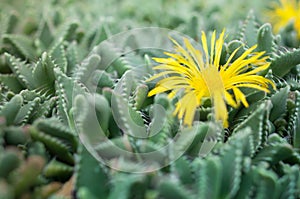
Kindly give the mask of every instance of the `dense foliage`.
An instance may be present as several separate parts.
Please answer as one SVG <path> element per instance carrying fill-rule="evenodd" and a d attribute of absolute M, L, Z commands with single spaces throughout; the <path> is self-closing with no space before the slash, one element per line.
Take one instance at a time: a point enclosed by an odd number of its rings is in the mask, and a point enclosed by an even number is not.
<path fill-rule="evenodd" d="M 126 198 L 280 198 L 300 198 L 300 54 L 299 41 L 292 26 L 284 27 L 279 34 L 274 34 L 264 14 L 272 1 L 252 1 L 222 0 L 205 1 L 189 0 L 185 1 L 157 0 L 142 2 L 138 0 L 84 1 L 68 0 L 34 1 L 2 0 L 0 6 L 0 199 L 23 198 L 50 198 L 55 199 L 78 198 L 82 199 L 105 198 L 117 199 Z M 183 33 L 196 41 L 201 37 L 201 30 L 209 33 L 216 28 L 219 32 L 225 28 L 228 33 L 222 57 L 224 63 L 236 48 L 241 47 L 236 55 L 241 54 L 253 45 L 258 44 L 257 50 L 266 52 L 271 63 L 269 70 L 261 74 L 273 80 L 277 86 L 268 94 L 260 91 L 246 90 L 249 108 L 229 109 L 229 128 L 224 129 L 211 119 L 211 105 L 209 101 L 197 111 L 201 115 L 191 128 L 185 127 L 173 114 L 175 101 L 169 100 L 165 95 L 147 96 L 148 91 L 154 87 L 153 83 L 143 81 L 154 73 L 152 66 L 156 64 L 150 57 L 163 56 L 162 50 L 145 47 L 158 41 L 159 45 L 170 44 L 169 38 L 156 36 L 157 41 L 152 40 L 154 32 L 140 30 L 136 34 L 135 28 L 152 26 L 165 28 Z M 108 39 L 123 31 L 128 32 L 124 40 Z M 156 152 L 151 155 L 142 154 Z"/>

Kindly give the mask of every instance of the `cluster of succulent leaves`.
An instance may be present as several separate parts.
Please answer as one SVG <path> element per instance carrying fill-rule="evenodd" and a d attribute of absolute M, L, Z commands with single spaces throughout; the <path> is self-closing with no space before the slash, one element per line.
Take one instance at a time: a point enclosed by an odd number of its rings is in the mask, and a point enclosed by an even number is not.
<path fill-rule="evenodd" d="M 28 10 L 23 9 L 24 4 L 17 0 L 2 4 L 0 22 L 0 198 L 8 199 L 17 198 L 90 198 L 281 198 L 300 198 L 300 49 L 292 49 L 287 35 L 274 35 L 270 23 L 262 24 L 251 11 L 248 16 L 238 28 L 232 28 L 222 55 L 223 63 L 236 48 L 243 46 L 236 55 L 241 54 L 249 47 L 257 43 L 259 51 L 266 51 L 271 61 L 270 69 L 263 74 L 274 80 L 277 89 L 268 94 L 251 90 L 245 90 L 250 107 L 230 110 L 229 115 L 230 128 L 219 131 L 219 126 L 210 120 L 210 106 L 199 108 L 200 121 L 187 131 L 173 115 L 174 102 L 169 100 L 164 94 L 149 98 L 146 93 L 155 85 L 142 81 L 154 72 L 150 69 L 154 64 L 149 57 L 158 52 L 143 50 L 127 54 L 123 52 L 131 46 L 116 47 L 115 43 L 109 42 L 104 46 L 99 44 L 113 34 L 134 27 L 152 24 L 179 30 L 197 40 L 200 34 L 200 26 L 208 31 L 214 28 L 220 28 L 223 22 L 217 19 L 229 12 L 222 10 L 222 4 L 214 1 L 197 5 L 195 0 L 179 8 L 179 1 L 157 0 L 146 5 L 140 5 L 140 1 L 113 2 L 124 8 L 113 13 L 113 17 L 109 17 L 106 9 L 111 3 L 100 5 L 95 2 L 85 3 L 70 0 L 42 2 L 37 5 L 27 0 Z M 104 153 L 114 160 L 114 169 L 102 164 L 91 155 L 79 139 L 78 131 L 93 134 L 102 131 L 108 139 L 101 141 L 97 147 L 98 153 Z M 177 141 L 171 151 L 164 151 L 151 159 L 151 164 L 145 164 L 148 160 L 141 158 L 138 154 L 158 150 L 176 137 Z M 156 135 L 146 139 L 138 139 L 127 135 L 140 135 L 141 131 L 148 133 L 159 131 Z M 90 116 L 95 112 L 102 129 L 91 126 Z M 118 154 L 116 147 L 134 152 L 134 157 Z M 157 13 L 158 5 L 169 8 L 167 18 L 162 18 L 163 11 Z M 153 171 L 152 166 L 160 166 L 161 160 L 170 161 L 169 165 Z M 134 76 L 139 65 L 145 65 L 141 76 Z M 86 91 L 91 85 L 96 87 L 92 98 Z M 159 130 L 155 129 L 158 116 L 162 123 Z M 164 115 L 156 109 L 157 105 L 164 107 Z M 107 60 L 113 60 L 113 63 L 107 68 Z M 103 16 L 97 8 L 102 6 Z M 139 43 L 135 42 L 135 49 L 139 49 Z M 177 154 L 178 160 L 171 161 Z M 140 37 L 132 41 L 141 41 Z M 11 12 L 13 6 L 17 11 Z M 116 108 L 113 104 L 121 105 Z M 140 173 L 135 171 L 149 171 Z"/>

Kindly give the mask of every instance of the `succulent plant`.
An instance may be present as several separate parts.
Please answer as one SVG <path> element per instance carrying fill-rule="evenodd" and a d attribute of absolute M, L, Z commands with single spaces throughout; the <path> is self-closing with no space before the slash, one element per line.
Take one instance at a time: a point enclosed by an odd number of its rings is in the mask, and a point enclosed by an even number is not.
<path fill-rule="evenodd" d="M 238 3 L 230 3 L 230 8 L 237 16 L 231 16 L 223 6 L 229 4 L 216 1 L 199 2 L 192 0 L 184 5 L 178 1 L 158 0 L 141 5 L 138 1 L 113 2 L 121 9 L 112 13 L 112 2 L 91 0 L 86 4 L 79 1 L 53 1 L 40 3 L 12 1 L 0 3 L 0 134 L 0 198 L 8 199 L 19 198 L 50 198 L 57 199 L 78 198 L 82 199 L 91 198 L 286 198 L 300 198 L 300 67 L 299 48 L 290 48 L 298 43 L 287 39 L 291 32 L 283 31 L 278 35 L 274 35 L 271 24 L 264 22 L 258 8 L 244 17 L 244 12 L 249 6 L 261 8 L 269 2 L 254 1 L 245 3 L 243 7 Z M 210 32 L 227 26 L 230 33 L 224 45 L 221 57 L 222 64 L 238 48 L 235 59 L 250 47 L 257 44 L 257 51 L 265 51 L 270 63 L 269 69 L 259 74 L 275 81 L 276 88 L 269 93 L 244 89 L 250 107 L 229 108 L 229 128 L 225 129 L 212 120 L 212 109 L 209 100 L 196 110 L 198 117 L 191 127 L 185 126 L 174 114 L 176 99 L 170 100 L 164 93 L 148 98 L 148 93 L 156 84 L 144 80 L 154 73 L 152 66 L 156 64 L 150 57 L 162 56 L 162 49 L 145 48 L 152 43 L 167 49 L 170 43 L 167 37 L 147 38 L 154 32 L 141 30 L 138 35 L 131 32 L 123 38 L 113 35 L 121 31 L 150 24 L 173 29 L 184 33 L 197 41 L 201 38 L 200 29 Z M 162 11 L 157 11 L 159 5 L 169 8 L 162 19 Z M 246 18 L 239 26 L 235 26 L 241 18 Z M 180 37 L 175 33 L 175 40 Z M 231 24 L 226 23 L 231 18 Z"/>

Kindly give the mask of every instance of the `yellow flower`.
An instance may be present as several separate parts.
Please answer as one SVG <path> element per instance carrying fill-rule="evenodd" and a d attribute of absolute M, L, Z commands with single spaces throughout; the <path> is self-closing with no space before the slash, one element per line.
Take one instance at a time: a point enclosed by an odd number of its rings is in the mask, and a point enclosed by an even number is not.
<path fill-rule="evenodd" d="M 146 81 L 151 81 L 158 78 L 160 79 L 154 88 L 149 92 L 148 96 L 152 96 L 164 92 L 169 92 L 168 96 L 171 100 L 174 96 L 183 92 L 182 96 L 178 101 L 174 113 L 180 119 L 184 118 L 183 123 L 189 126 L 192 124 L 196 110 L 201 104 L 204 99 L 210 98 L 213 103 L 214 111 L 214 117 L 217 121 L 221 121 L 224 127 L 228 127 L 228 113 L 226 103 L 235 108 L 239 106 L 241 102 L 245 107 L 249 107 L 246 98 L 240 88 L 246 87 L 260 90 L 265 92 L 269 92 L 268 88 L 269 84 L 275 87 L 272 81 L 256 74 L 265 70 L 271 65 L 265 60 L 269 57 L 263 56 L 265 52 L 253 52 L 256 47 L 256 45 L 248 49 L 239 57 L 235 61 L 231 62 L 238 50 L 237 48 L 230 56 L 224 65 L 220 65 L 220 60 L 222 49 L 224 42 L 224 30 L 216 41 L 216 32 L 213 33 L 210 43 L 210 51 L 208 48 L 206 35 L 202 31 L 202 46 L 204 54 L 199 50 L 195 49 L 191 44 L 188 39 L 184 38 L 184 42 L 185 48 L 172 39 L 170 40 L 175 44 L 176 54 L 165 52 L 168 58 L 154 58 L 154 60 L 160 64 L 153 69 L 162 71 L 150 78 Z"/>
<path fill-rule="evenodd" d="M 284 28 L 288 23 L 292 22 L 294 23 L 294 27 L 297 33 L 298 38 L 300 38 L 300 1 L 294 0 L 280 0 L 280 4 L 274 4 L 273 9 L 272 11 L 268 12 L 268 13 L 270 20 L 274 27 L 274 32 L 278 33 L 280 29 Z"/>

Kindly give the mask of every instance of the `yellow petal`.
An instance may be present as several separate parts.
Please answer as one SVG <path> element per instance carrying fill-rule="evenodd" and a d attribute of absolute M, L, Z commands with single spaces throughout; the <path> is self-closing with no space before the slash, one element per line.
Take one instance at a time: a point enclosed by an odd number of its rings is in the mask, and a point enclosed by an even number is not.
<path fill-rule="evenodd" d="M 225 30 L 223 30 L 218 39 L 216 42 L 215 53 L 214 63 L 213 64 L 217 67 L 219 67 L 220 60 L 222 51 L 222 49 L 224 42 L 224 38 Z M 211 59 L 213 59 L 213 57 L 211 54 Z"/>
<path fill-rule="evenodd" d="M 189 93 L 189 94 L 186 99 L 188 104 L 187 105 L 185 109 L 186 109 L 185 113 L 184 124 L 185 124 L 189 126 L 191 126 L 192 123 L 194 118 L 195 113 L 197 106 L 197 100 L 195 95 L 193 94 L 195 93 Z"/>
<path fill-rule="evenodd" d="M 202 39 L 202 45 L 205 55 L 206 60 L 205 60 L 208 64 L 209 60 L 209 56 L 208 52 L 207 41 L 206 36 L 204 32 L 202 32 L 201 41 Z"/>
<path fill-rule="evenodd" d="M 227 123 L 228 115 L 226 105 L 223 98 L 222 93 L 218 92 L 216 92 L 212 97 L 215 113 L 215 119 L 218 121 L 222 121 L 224 127 L 228 127 L 228 121 Z"/>
<path fill-rule="evenodd" d="M 229 94 L 226 90 L 225 92 L 225 98 L 228 104 L 233 107 L 236 108 L 237 108 L 238 104 L 236 103 L 231 95 L 232 94 Z"/>
<path fill-rule="evenodd" d="M 190 52 L 192 56 L 196 62 L 197 64 L 197 68 L 200 70 L 204 70 L 204 65 L 205 65 L 203 60 L 202 53 L 198 50 L 195 49 L 188 40 L 185 40 L 185 44 L 187 48 Z"/>
<path fill-rule="evenodd" d="M 209 60 L 211 66 L 213 63 L 212 64 L 214 55 L 215 44 L 216 32 L 214 31 L 212 35 L 211 42 L 211 44 L 210 49 L 211 47 L 210 52 L 210 62 Z"/>
<path fill-rule="evenodd" d="M 241 101 L 245 107 L 249 107 L 249 105 L 247 101 L 246 102 L 246 98 L 244 94 L 237 88 L 233 88 L 233 91 L 236 98 L 236 100 Z"/>

